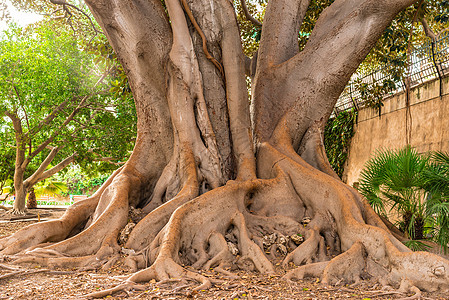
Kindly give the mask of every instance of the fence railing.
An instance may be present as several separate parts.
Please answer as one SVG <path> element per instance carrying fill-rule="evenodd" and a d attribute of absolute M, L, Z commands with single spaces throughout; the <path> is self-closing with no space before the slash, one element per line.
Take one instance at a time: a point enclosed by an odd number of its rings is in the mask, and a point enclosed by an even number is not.
<path fill-rule="evenodd" d="M 59 198 L 46 195 L 41 196 L 36 199 L 37 205 L 45 207 L 46 206 L 68 206 L 72 204 L 81 200 L 87 199 L 90 196 L 86 195 L 71 195 L 71 194 L 67 197 L 61 197 Z M 12 207 L 14 203 L 14 195 L 12 195 L 6 198 L 0 198 L 0 205 L 10 206 Z"/>
<path fill-rule="evenodd" d="M 412 88 L 425 82 L 437 79 L 441 80 L 449 74 L 449 32 L 445 32 L 437 41 L 433 42 L 428 41 L 422 46 L 413 50 L 411 56 L 411 63 L 404 77 L 410 77 L 410 87 Z M 389 81 L 394 83 L 394 88 L 382 90 L 380 97 L 384 98 L 401 92 L 406 89 L 405 82 L 395 76 L 393 71 L 394 67 L 388 65 L 366 74 L 356 73 L 349 82 L 340 96 L 335 107 L 334 114 L 354 108 L 357 110 L 367 105 L 367 96 L 362 94 L 359 87 L 362 83 L 367 91 L 375 90 L 375 87 L 381 85 L 385 82 Z"/>

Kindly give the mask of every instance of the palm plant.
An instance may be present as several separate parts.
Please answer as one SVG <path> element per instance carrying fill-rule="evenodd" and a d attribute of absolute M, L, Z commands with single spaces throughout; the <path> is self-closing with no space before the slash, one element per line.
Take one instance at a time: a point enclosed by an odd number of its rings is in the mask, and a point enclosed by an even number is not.
<path fill-rule="evenodd" d="M 429 157 L 425 155 L 420 155 L 416 150 L 409 146 L 397 151 L 387 150 L 378 151 L 374 157 L 367 162 L 364 169 L 361 174 L 359 190 L 366 197 L 377 213 L 385 215 L 387 207 L 398 212 L 402 216 L 402 220 L 399 224 L 400 229 L 404 231 L 412 240 L 418 240 L 424 238 L 425 225 L 428 217 L 424 200 L 427 191 L 423 188 L 424 184 L 424 178 L 423 173 L 428 168 L 429 162 Z"/>
<path fill-rule="evenodd" d="M 431 156 L 431 162 L 428 168 L 423 174 L 424 180 L 424 187 L 429 193 L 429 194 L 426 204 L 427 213 L 430 217 L 429 220 L 431 224 L 432 234 L 434 239 L 439 245 L 443 246 L 444 251 L 446 252 L 449 241 L 449 153 L 441 152 L 434 152 Z"/>
<path fill-rule="evenodd" d="M 55 180 L 56 179 L 50 178 L 39 183 L 34 186 L 34 191 L 37 197 L 39 197 L 43 195 L 60 195 L 64 193 L 67 193 L 68 189 L 67 184 L 63 182 Z"/>

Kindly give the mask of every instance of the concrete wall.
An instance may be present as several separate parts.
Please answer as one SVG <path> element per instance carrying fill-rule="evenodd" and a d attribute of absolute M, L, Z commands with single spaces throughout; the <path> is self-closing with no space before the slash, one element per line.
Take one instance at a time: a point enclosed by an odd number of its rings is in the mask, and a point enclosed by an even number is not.
<path fill-rule="evenodd" d="M 380 118 L 377 110 L 366 108 L 359 111 L 358 121 L 355 127 L 355 134 L 352 140 L 343 176 L 343 180 L 351 185 L 359 180 L 359 175 L 366 161 L 379 149 L 398 149 L 406 146 L 406 109 L 405 105 L 406 97 L 405 93 L 400 93 L 385 100 Z M 410 103 L 411 121 L 411 140 L 410 144 L 422 153 L 431 150 L 438 150 L 449 151 L 449 76 L 443 79 L 443 95 L 440 99 L 440 84 L 439 80 L 428 82 L 412 89 Z"/>

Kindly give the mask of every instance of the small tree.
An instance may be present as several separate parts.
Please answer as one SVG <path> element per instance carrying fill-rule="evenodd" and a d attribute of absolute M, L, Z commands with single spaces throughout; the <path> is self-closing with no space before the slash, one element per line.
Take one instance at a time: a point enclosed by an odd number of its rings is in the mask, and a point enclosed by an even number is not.
<path fill-rule="evenodd" d="M 24 29 L 13 26 L 5 33 L 0 41 L 0 115 L 8 117 L 0 119 L 1 126 L 14 133 L 15 161 L 14 179 L 15 199 L 13 213 L 24 213 L 27 191 L 37 183 L 55 174 L 71 163 L 77 160 L 84 165 L 96 160 L 111 161 L 119 161 L 126 157 L 135 132 L 132 125 L 127 125 L 133 122 L 132 110 L 126 111 L 118 107 L 125 106 L 128 99 L 116 99 L 109 94 L 109 78 L 112 68 L 103 69 L 93 64 L 93 56 L 80 50 L 80 45 L 72 35 L 62 29 L 55 29 L 49 23 L 39 27 Z M 37 166 L 33 173 L 26 177 L 32 163 Z M 117 134 L 121 126 L 129 127 L 127 131 Z"/>

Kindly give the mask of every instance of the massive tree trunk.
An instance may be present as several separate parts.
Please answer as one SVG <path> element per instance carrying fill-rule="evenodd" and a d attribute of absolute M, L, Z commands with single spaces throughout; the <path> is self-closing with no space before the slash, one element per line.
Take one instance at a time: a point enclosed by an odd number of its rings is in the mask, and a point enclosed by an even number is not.
<path fill-rule="evenodd" d="M 15 255 L 18 262 L 32 262 L 50 266 L 68 267 L 109 264 L 125 254 L 125 263 L 137 272 L 115 291 L 139 282 L 185 276 L 198 280 L 203 288 L 211 285 L 208 279 L 185 269 L 181 265 L 224 271 L 230 265 L 267 273 L 274 271 L 273 262 L 281 259 L 285 267 L 296 265 L 285 276 L 290 279 L 301 278 L 307 275 L 320 276 L 325 283 L 356 282 L 366 276 L 376 277 L 383 284 L 395 285 L 407 289 L 448 290 L 449 262 L 433 254 L 409 251 L 386 227 L 364 199 L 355 190 L 341 182 L 329 166 L 323 147 L 323 128 L 345 84 L 396 14 L 416 1 L 412 0 L 337 0 L 322 13 L 303 51 L 298 50 L 298 32 L 309 3 L 305 0 L 271 0 L 267 8 L 252 86 L 251 110 L 245 83 L 245 63 L 233 6 L 228 0 L 165 0 L 166 7 L 158 0 L 129 0 L 125 1 L 85 0 L 102 27 L 128 75 L 138 111 L 138 137 L 134 151 L 128 162 L 111 177 L 93 197 L 72 205 L 61 219 L 31 226 L 0 242 L 1 255 Z M 298 246 L 294 242 L 299 233 L 306 240 Z M 267 255 L 263 249 L 269 246 L 271 255 Z M 274 233 L 278 240 L 267 241 Z"/>

